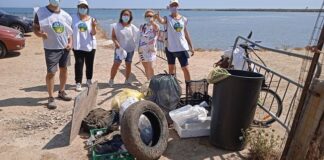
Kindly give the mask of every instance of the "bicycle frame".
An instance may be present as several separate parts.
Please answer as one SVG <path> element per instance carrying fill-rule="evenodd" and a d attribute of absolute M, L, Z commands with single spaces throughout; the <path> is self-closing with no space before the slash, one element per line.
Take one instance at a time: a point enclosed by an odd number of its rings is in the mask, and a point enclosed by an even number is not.
<path fill-rule="evenodd" d="M 261 64 L 247 57 L 244 58 L 245 61 L 242 69 L 244 69 L 245 65 L 253 64 L 252 70 L 269 77 L 270 78 L 266 79 L 268 86 L 266 87 L 270 88 L 278 94 L 283 103 L 283 108 L 288 105 L 288 110 L 285 111 L 280 118 L 260 105 L 257 105 L 272 117 L 288 132 L 290 131 L 291 123 L 292 123 L 291 119 L 295 113 L 295 107 L 299 100 L 299 92 L 303 89 L 304 85 L 299 83 L 284 75 L 279 73 L 268 67 L 264 64 Z M 230 60 L 230 64 L 233 64 L 233 59 L 234 51 L 239 45 L 239 41 L 243 41 L 249 44 L 265 50 L 274 52 L 280 54 L 302 59 L 306 59 L 311 60 L 312 58 L 310 57 L 294 53 L 265 47 L 254 42 L 248 39 L 238 35 L 233 46 L 232 54 Z M 288 100 L 287 95 L 293 96 L 294 97 Z M 278 80 L 276 84 L 272 83 L 276 80 Z M 283 94 L 280 94 L 279 91 L 283 92 Z M 265 101 L 266 99 L 268 97 L 265 97 Z"/>

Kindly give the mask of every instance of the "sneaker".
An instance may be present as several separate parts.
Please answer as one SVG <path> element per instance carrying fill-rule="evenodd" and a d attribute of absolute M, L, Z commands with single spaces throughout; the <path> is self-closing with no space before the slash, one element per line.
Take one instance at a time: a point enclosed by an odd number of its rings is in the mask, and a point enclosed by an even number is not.
<path fill-rule="evenodd" d="M 77 92 L 81 92 L 82 91 L 82 87 L 81 83 L 77 83 L 76 86 L 76 90 Z"/>
<path fill-rule="evenodd" d="M 70 101 L 73 99 L 67 95 L 65 91 L 59 91 L 58 98 L 59 98 L 65 101 Z"/>
<path fill-rule="evenodd" d="M 90 79 L 88 79 L 86 83 L 86 84 L 88 87 L 92 84 L 92 80 Z"/>
<path fill-rule="evenodd" d="M 48 99 L 48 103 L 47 108 L 53 110 L 51 109 L 56 109 L 57 107 L 56 102 L 55 104 L 55 99 L 53 97 L 49 97 Z"/>
<path fill-rule="evenodd" d="M 126 85 L 132 85 L 131 81 L 128 79 L 126 79 L 124 83 Z"/>
<path fill-rule="evenodd" d="M 114 83 L 114 80 L 110 79 L 108 83 L 109 86 L 112 87 L 113 87 Z"/>

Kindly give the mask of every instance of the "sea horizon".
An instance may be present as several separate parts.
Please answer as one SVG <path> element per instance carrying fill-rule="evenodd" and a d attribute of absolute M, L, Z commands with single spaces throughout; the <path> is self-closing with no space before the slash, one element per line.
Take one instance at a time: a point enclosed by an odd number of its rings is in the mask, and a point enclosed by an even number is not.
<path fill-rule="evenodd" d="M 227 49 L 232 46 L 237 36 L 247 36 L 250 31 L 253 31 L 253 36 L 251 40 L 262 41 L 261 45 L 268 47 L 279 49 L 294 48 L 302 48 L 308 45 L 309 40 L 315 24 L 318 13 L 316 12 L 294 12 L 290 9 L 291 12 L 285 12 L 281 10 L 274 11 L 269 9 L 266 11 L 259 11 L 244 9 L 229 10 L 225 11 L 216 9 L 212 10 L 205 9 L 201 10 L 196 9 L 192 10 L 188 9 L 183 9 L 179 11 L 189 19 L 188 28 L 194 44 L 194 48 L 211 49 Z M 108 8 L 96 9 L 92 8 L 90 12 L 91 15 L 98 19 L 100 25 L 109 36 L 110 28 L 110 24 L 117 22 L 120 10 L 117 8 Z M 33 18 L 33 8 L 2 8 L 1 9 L 11 14 Z M 134 19 L 133 23 L 138 27 L 145 22 L 143 15 L 146 9 L 138 9 L 133 9 Z M 76 14 L 77 10 L 76 8 L 62 8 L 71 14 Z M 169 14 L 168 10 L 164 9 L 154 9 L 160 11 L 161 15 L 164 16 Z"/>

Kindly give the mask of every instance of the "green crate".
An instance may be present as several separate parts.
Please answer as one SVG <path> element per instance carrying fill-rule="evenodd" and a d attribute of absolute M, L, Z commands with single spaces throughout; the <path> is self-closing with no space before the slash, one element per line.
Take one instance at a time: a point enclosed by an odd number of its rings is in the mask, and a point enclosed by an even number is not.
<path fill-rule="evenodd" d="M 135 159 L 132 155 L 127 152 L 120 152 L 105 154 L 97 154 L 94 149 L 93 147 L 92 150 L 92 160 L 135 160 Z M 93 136 L 91 135 L 95 136 L 98 131 L 102 131 L 105 132 L 108 130 L 105 128 L 101 129 L 94 129 L 90 130 L 90 135 Z"/>

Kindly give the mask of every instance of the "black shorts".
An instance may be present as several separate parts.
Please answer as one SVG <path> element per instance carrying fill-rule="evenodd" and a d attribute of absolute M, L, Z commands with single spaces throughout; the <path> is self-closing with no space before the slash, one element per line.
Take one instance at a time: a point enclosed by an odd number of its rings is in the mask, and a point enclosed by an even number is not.
<path fill-rule="evenodd" d="M 64 49 L 45 49 L 45 56 L 47 68 L 47 72 L 50 73 L 54 73 L 58 70 L 58 66 L 61 68 L 66 67 L 70 65 L 70 56 L 69 52 L 71 51 Z"/>
<path fill-rule="evenodd" d="M 189 65 L 188 61 L 189 57 L 189 55 L 188 51 L 172 52 L 168 51 L 167 47 L 166 50 L 165 48 L 167 60 L 169 65 L 174 65 L 175 63 L 176 58 L 178 58 L 179 64 L 180 62 L 181 67 L 185 67 Z"/>

